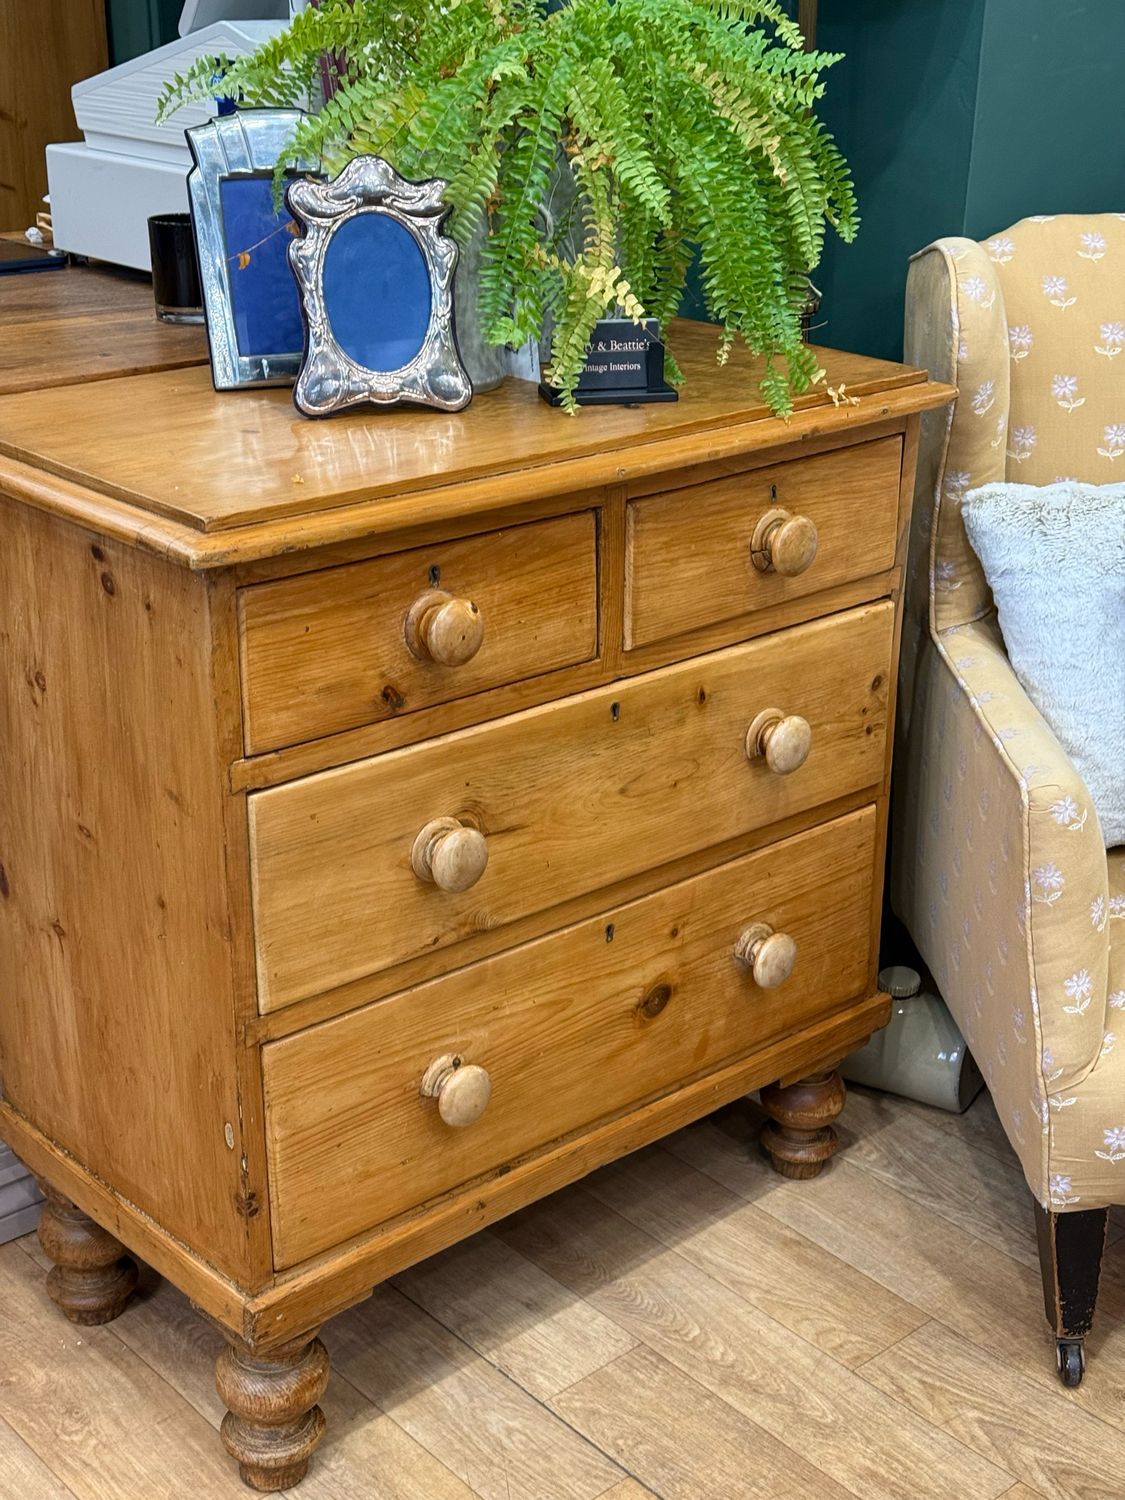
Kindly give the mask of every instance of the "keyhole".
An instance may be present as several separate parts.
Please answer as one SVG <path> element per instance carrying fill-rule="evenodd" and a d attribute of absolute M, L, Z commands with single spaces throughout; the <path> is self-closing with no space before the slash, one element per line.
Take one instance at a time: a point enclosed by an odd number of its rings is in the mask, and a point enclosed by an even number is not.
<path fill-rule="evenodd" d="M 432 565 L 429 570 L 429 580 L 430 586 L 436 588 L 440 582 L 441 570 L 439 565 Z"/>

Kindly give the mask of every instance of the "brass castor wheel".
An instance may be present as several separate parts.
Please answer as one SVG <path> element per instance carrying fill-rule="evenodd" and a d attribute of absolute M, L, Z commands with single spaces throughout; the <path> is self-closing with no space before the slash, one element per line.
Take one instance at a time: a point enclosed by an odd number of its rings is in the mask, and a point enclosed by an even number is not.
<path fill-rule="evenodd" d="M 1058 1339 L 1056 1352 L 1059 1375 L 1064 1385 L 1071 1388 L 1077 1387 L 1081 1384 L 1085 1371 L 1085 1353 L 1083 1341 L 1074 1339 Z"/>

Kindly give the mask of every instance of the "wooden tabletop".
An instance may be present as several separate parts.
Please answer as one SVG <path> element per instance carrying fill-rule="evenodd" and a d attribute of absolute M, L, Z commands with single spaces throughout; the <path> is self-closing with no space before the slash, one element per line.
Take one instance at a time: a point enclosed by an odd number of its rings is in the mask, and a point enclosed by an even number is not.
<path fill-rule="evenodd" d="M 69 266 L 65 269 L 0 274 L 0 394 L 97 381 L 145 372 L 207 364 L 206 334 L 201 325 L 168 325 L 156 319 L 150 278 L 140 273 L 104 266 Z"/>
<path fill-rule="evenodd" d="M 585 408 L 574 418 L 544 404 L 531 384 L 511 379 L 455 415 L 419 409 L 362 409 L 321 421 L 298 416 L 287 388 L 214 393 L 206 367 L 181 369 L 0 397 L 0 468 L 0 488 L 54 508 L 80 512 L 94 505 L 143 539 L 201 567 L 334 541 L 612 482 L 930 407 L 953 394 L 908 367 L 846 353 L 820 351 L 828 380 L 802 399 L 789 425 L 770 415 L 759 393 L 761 362 L 737 351 L 722 370 L 715 365 L 716 331 L 710 325 L 680 322 L 672 339 L 687 379 L 679 403 Z M 835 405 L 824 384 L 849 397 Z"/>

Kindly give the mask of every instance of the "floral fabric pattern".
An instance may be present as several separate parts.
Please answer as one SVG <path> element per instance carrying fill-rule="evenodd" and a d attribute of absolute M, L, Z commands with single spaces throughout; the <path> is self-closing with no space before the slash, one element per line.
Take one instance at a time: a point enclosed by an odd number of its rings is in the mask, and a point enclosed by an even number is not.
<path fill-rule="evenodd" d="M 982 571 L 966 539 L 960 508 L 965 491 L 1001 477 L 1043 485 L 1064 478 L 1110 483 L 1125 470 L 1125 215 L 1028 219 L 980 245 L 963 239 L 941 240 L 913 259 L 908 285 L 907 359 L 960 387 L 957 407 L 922 422 L 903 644 L 894 808 L 892 895 L 986 1078 L 1032 1191 L 1053 1210 L 1125 1203 L 1125 1041 L 1125 905 L 1125 849 L 1107 851 L 1086 788 L 1055 736 L 1026 696 L 1007 660 Z"/>

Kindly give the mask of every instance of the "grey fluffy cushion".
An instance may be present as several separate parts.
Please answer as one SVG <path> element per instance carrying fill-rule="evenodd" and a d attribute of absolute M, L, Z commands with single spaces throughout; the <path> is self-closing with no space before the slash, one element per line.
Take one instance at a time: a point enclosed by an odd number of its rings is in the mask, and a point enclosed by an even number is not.
<path fill-rule="evenodd" d="M 1044 487 L 996 482 L 969 492 L 962 505 L 966 530 L 992 591 L 1009 659 L 1021 683 L 1064 747 L 1089 789 L 1107 846 L 1125 844 L 1125 484 L 1097 486 L 1068 481 Z"/>

